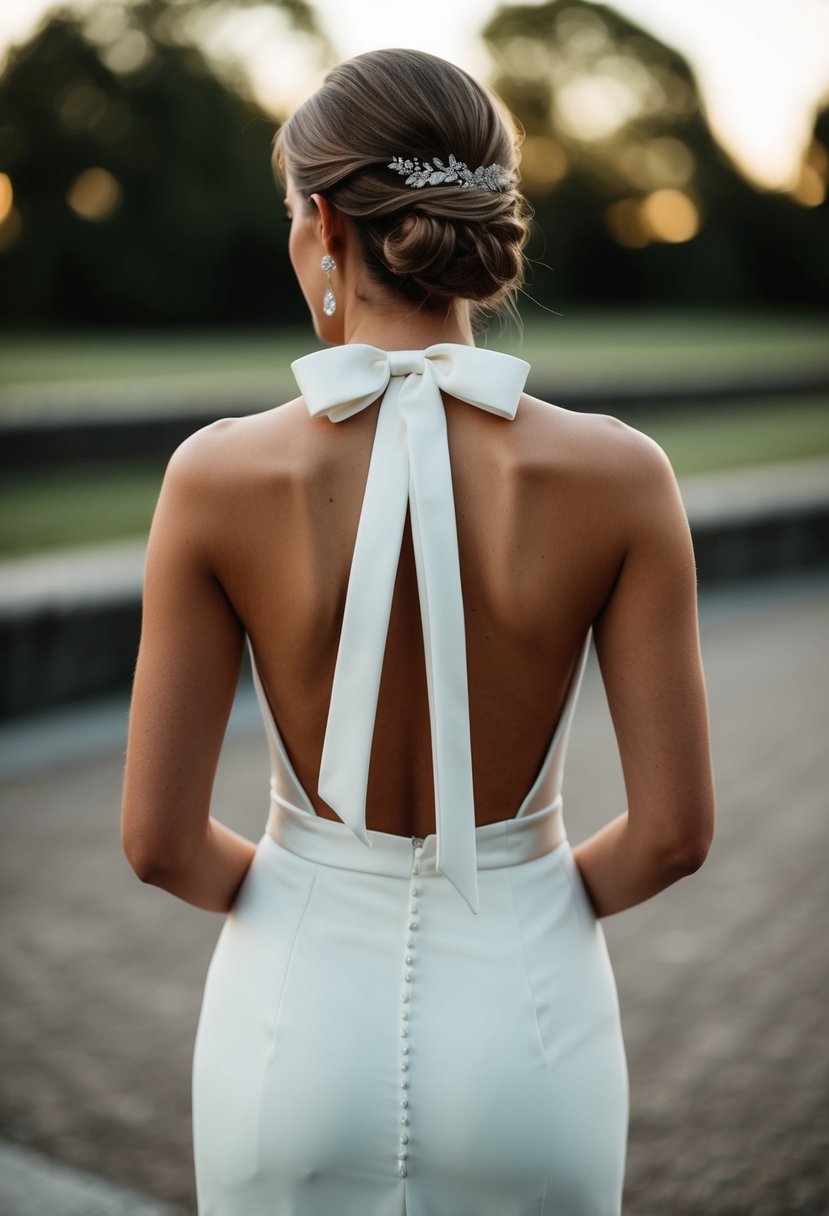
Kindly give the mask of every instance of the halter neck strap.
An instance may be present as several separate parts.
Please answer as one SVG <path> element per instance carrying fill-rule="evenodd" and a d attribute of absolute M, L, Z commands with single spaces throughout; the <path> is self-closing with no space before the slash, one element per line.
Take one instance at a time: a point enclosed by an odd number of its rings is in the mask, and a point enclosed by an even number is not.
<path fill-rule="evenodd" d="M 508 420 L 514 418 L 530 365 L 510 355 L 446 342 L 420 350 L 386 352 L 366 344 L 348 344 L 316 352 L 293 362 L 292 368 L 310 414 L 341 422 L 382 397 L 349 579 L 320 769 L 319 794 L 361 841 L 372 847 L 365 823 L 365 800 L 381 673 L 406 512 L 409 506 L 424 640 L 434 777 L 438 869 L 455 887 L 475 914 L 479 909 L 465 635 L 456 521 L 445 417 L 441 391 Z"/>

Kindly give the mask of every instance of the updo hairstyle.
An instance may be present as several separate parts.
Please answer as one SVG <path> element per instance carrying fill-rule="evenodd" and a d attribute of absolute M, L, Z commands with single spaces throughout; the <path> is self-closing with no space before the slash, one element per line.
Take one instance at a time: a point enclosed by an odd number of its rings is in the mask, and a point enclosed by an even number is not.
<path fill-rule="evenodd" d="M 531 209 L 517 187 L 519 132 L 502 103 L 463 70 L 433 55 L 409 49 L 384 49 L 359 55 L 330 70 L 321 87 L 281 126 L 274 140 L 274 167 L 284 181 L 286 169 L 304 200 L 319 192 L 352 222 L 370 277 L 429 310 L 438 308 L 455 298 L 468 299 L 487 311 L 511 302 L 524 279 L 524 247 Z M 509 172 L 511 184 L 501 191 L 446 185 L 411 187 L 389 164 L 393 157 L 448 163 L 451 153 L 471 170 L 497 163 Z"/>

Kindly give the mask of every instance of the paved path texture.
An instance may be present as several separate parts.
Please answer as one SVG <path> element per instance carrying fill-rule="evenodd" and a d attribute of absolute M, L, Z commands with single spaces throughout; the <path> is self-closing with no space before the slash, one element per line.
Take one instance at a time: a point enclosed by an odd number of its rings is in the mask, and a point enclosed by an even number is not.
<path fill-rule="evenodd" d="M 829 948 L 829 821 L 827 724 L 829 577 L 707 592 L 702 600 L 703 646 L 710 698 L 718 789 L 718 831 L 705 867 L 644 905 L 603 921 L 618 981 L 631 1078 L 632 1110 L 624 1216 L 825 1216 L 829 1211 Z M 71 750 L 62 742 L 68 718 L 52 714 L 38 725 L 6 728 L 7 764 L 0 788 L 0 892 L 4 929 L 0 939 L 0 1075 L 3 1079 L 0 1101 L 0 1206 L 5 1216 L 136 1213 L 192 1216 L 195 1210 L 190 1138 L 189 1069 L 202 983 L 221 921 L 138 882 L 121 856 L 118 824 L 125 704 L 117 700 L 88 715 L 89 730 L 74 724 Z M 576 842 L 623 808 L 623 787 L 597 669 L 591 660 L 573 731 L 565 791 L 568 832 Z M 261 835 L 267 807 L 267 764 L 263 734 L 251 721 L 246 693 L 220 765 L 214 811 L 254 839 Z"/>

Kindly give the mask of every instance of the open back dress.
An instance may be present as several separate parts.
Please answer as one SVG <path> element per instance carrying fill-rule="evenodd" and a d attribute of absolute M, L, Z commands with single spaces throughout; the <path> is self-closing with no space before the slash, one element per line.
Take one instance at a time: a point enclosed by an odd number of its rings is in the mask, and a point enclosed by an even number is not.
<path fill-rule="evenodd" d="M 562 816 L 562 782 L 567 739 L 591 638 L 587 634 L 541 768 L 513 818 L 475 825 L 463 610 L 443 392 L 510 420 L 516 411 L 529 365 L 508 355 L 452 344 L 392 353 L 353 343 L 317 352 L 292 365 L 309 411 L 340 422 L 382 397 L 351 568 L 319 778 L 319 793 L 342 821 L 320 817 L 293 769 L 249 647 L 271 758 L 270 810 L 264 834 L 221 933 L 209 968 L 193 1056 L 193 1129 L 199 1216 L 619 1216 L 628 1126 L 628 1079 L 615 982 L 603 933 L 573 859 Z M 378 691 L 396 570 L 407 509 L 411 520 L 424 639 L 435 786 L 436 833 L 420 839 L 366 829 L 365 797 Z"/>

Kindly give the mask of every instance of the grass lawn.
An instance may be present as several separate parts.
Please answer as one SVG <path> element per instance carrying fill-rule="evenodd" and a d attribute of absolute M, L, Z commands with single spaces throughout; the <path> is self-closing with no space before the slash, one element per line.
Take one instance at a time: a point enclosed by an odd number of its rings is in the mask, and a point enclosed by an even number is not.
<path fill-rule="evenodd" d="M 21 471 L 5 475 L 0 486 L 0 556 L 12 557 L 42 550 L 146 535 L 163 474 L 163 462 L 123 462 L 71 468 Z M 652 411 L 628 420 L 664 446 L 679 477 L 750 464 L 761 464 L 829 453 L 829 396 L 788 400 L 771 399 L 658 412 Z"/>
<path fill-rule="evenodd" d="M 695 408 L 661 413 L 650 411 L 637 417 L 633 424 L 656 440 L 666 451 L 679 477 L 712 472 L 749 465 L 769 464 L 829 454 L 829 394 L 792 399 L 769 397 L 756 401 L 726 402 L 715 406 L 703 404 Z"/>
<path fill-rule="evenodd" d="M 788 312 L 750 314 L 730 312 L 627 312 L 621 309 L 609 313 L 590 310 L 528 322 L 522 340 L 509 330 L 499 337 L 496 325 L 487 344 L 529 360 L 539 380 L 554 386 L 558 375 L 568 383 L 634 380 L 638 384 L 696 381 L 706 376 L 773 373 L 829 372 L 829 315 Z"/>
<path fill-rule="evenodd" d="M 5 474 L 0 485 L 0 557 L 12 558 L 39 551 L 143 536 L 147 533 L 163 475 L 163 462 L 128 462 Z"/>

